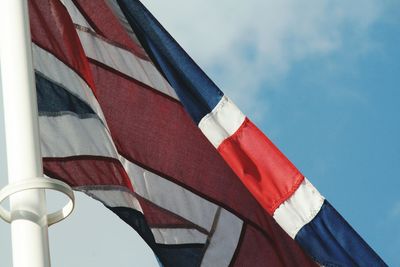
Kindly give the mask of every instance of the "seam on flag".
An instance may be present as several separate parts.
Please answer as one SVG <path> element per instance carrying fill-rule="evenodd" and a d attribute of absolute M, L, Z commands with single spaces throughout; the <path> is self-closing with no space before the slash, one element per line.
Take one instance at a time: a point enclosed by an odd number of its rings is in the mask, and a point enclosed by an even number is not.
<path fill-rule="evenodd" d="M 152 64 L 153 64 L 148 57 L 146 57 L 143 55 L 134 51 L 128 47 L 123 45 L 108 38 L 103 35 L 101 35 L 91 29 L 79 24 L 74 24 L 75 27 L 77 31 L 80 31 L 85 32 L 111 45 L 119 48 L 124 50 L 129 53 L 131 53 L 140 58 L 143 60 L 147 61 Z"/>
<path fill-rule="evenodd" d="M 273 215 L 273 214 L 278 207 L 289 198 L 293 195 L 300 186 L 303 181 L 305 177 L 300 173 L 299 173 L 290 178 L 290 179 L 295 181 L 292 186 L 280 199 L 273 202 L 273 211 L 271 215 Z M 297 178 L 294 178 L 295 177 Z"/>
<path fill-rule="evenodd" d="M 203 133 L 212 144 L 216 148 L 228 138 L 236 133 L 244 122 L 246 117 L 227 96 L 224 95 L 219 102 L 214 108 L 211 112 L 204 116 L 199 123 L 198 126 Z M 230 119 L 226 119 L 226 115 L 228 115 Z"/>
<path fill-rule="evenodd" d="M 177 99 L 146 84 L 140 81 L 109 66 L 97 60 L 92 58 L 88 58 L 89 63 L 91 63 L 112 73 L 118 76 L 127 80 L 135 83 L 151 91 L 156 94 L 166 98 L 167 99 L 176 103 L 177 103 L 183 107 L 181 102 Z"/>
<path fill-rule="evenodd" d="M 42 158 L 44 163 L 47 162 L 51 163 L 52 162 L 68 162 L 72 160 L 95 160 L 104 161 L 120 165 L 120 169 L 124 171 L 122 172 L 124 185 L 126 187 L 134 193 L 134 189 L 128 175 L 127 175 L 125 170 L 123 166 L 120 161 L 116 158 L 107 157 L 103 156 L 83 155 L 76 155 L 78 156 L 60 157 L 44 157 Z M 56 174 L 52 171 L 48 169 L 44 166 L 44 170 L 45 174 L 49 176 L 60 180 L 65 182 L 66 183 L 71 185 L 70 182 L 64 179 Z M 103 184 L 101 185 L 108 186 L 115 186 L 115 184 Z"/>
<path fill-rule="evenodd" d="M 303 181 L 297 190 L 285 201 L 275 210 L 273 217 L 284 230 L 288 233 L 291 238 L 295 239 L 296 235 L 300 229 L 310 222 L 318 213 L 321 209 L 325 199 L 305 177 Z"/>
<path fill-rule="evenodd" d="M 279 192 L 281 196 L 279 199 L 276 199 L 270 203 L 267 203 L 261 199 L 261 195 L 259 193 L 255 196 L 257 200 L 266 210 L 271 215 L 273 215 L 274 211 L 288 198 L 296 191 L 302 182 L 304 178 L 302 174 L 297 171 L 292 177 L 286 179 L 294 181 L 289 189 L 285 192 Z M 250 126 L 250 120 L 246 117 L 244 121 L 237 131 L 232 135 L 225 139 L 217 149 L 219 152 L 223 147 L 225 143 L 240 143 L 240 139 L 245 129 Z M 236 173 L 239 178 L 249 191 L 253 194 L 258 192 L 252 192 L 245 183 L 246 182 L 242 179 L 242 175 L 236 171 L 233 167 L 232 170 Z M 279 152 L 276 146 L 272 146 L 273 150 Z M 297 170 L 293 165 L 291 168 Z M 264 178 L 269 179 L 268 176 Z"/>
<path fill-rule="evenodd" d="M 91 19 L 87 14 L 85 11 L 76 0 L 71 0 L 71 1 L 75 6 L 80 13 L 86 21 L 93 29 L 98 35 L 105 37 L 104 34 Z M 71 18 L 72 20 L 74 19 L 72 18 Z"/>
<path fill-rule="evenodd" d="M 131 52 L 113 45 L 85 31 L 77 31 L 81 44 L 85 53 L 86 58 L 91 58 L 101 62 L 104 64 L 148 85 L 159 91 L 169 95 L 174 98 L 179 99 L 175 91 L 164 77 L 150 61 L 142 59 Z"/>

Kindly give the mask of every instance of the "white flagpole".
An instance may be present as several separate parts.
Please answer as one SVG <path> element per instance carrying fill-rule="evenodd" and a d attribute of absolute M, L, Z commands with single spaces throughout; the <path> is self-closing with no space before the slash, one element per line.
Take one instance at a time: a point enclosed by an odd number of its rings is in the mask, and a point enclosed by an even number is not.
<path fill-rule="evenodd" d="M 8 176 L 10 184 L 33 178 L 43 177 L 42 163 L 41 159 L 38 126 L 36 95 L 32 63 L 31 42 L 27 4 L 26 0 L 0 0 L 1 20 L 1 64 L 5 125 Z M 11 228 L 13 252 L 13 267 L 50 267 L 50 261 L 48 239 L 48 230 L 46 202 L 44 189 L 33 189 L 17 193 L 10 196 L 11 221 Z"/>

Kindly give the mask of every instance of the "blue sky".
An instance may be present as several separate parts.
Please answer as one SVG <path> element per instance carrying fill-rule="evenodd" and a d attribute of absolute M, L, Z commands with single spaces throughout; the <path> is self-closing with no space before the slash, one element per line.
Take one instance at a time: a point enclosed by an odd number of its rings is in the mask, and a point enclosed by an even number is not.
<path fill-rule="evenodd" d="M 237 104 L 274 142 L 381 256 L 391 266 L 400 266 L 400 141 L 400 50 L 400 2 L 392 0 L 319 1 L 315 0 L 303 1 L 288 0 L 284 1 L 256 0 L 241 1 L 221 0 L 174 0 L 168 1 L 144 0 L 143 2 L 182 45 L 216 82 Z M 71 244 L 71 254 L 77 255 L 83 266 L 110 266 L 107 251 L 118 253 L 119 261 L 115 266 L 131 266 L 133 259 L 140 258 L 141 267 L 154 265 L 149 251 L 144 248 L 136 236 L 128 236 L 126 226 L 119 222 L 111 215 L 83 196 L 78 195 L 78 209 L 70 220 L 56 226 L 50 231 L 54 266 L 74 266 L 74 260 L 65 261 L 65 244 Z M 9 245 L 6 240 L 0 242 L 0 257 L 8 257 Z M 1 236 L 10 236 L 3 223 L 0 229 Z M 109 224 L 115 225 L 113 232 L 102 230 Z M 85 238 L 80 240 L 78 231 L 85 231 Z M 94 217 L 99 223 L 95 225 L 88 223 Z M 4 165 L 0 165 L 0 169 L 4 174 Z"/>

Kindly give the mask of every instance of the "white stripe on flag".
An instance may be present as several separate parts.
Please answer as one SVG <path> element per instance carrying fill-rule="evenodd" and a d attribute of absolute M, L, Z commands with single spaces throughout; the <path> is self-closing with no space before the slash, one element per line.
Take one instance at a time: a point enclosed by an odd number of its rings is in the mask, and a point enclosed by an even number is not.
<path fill-rule="evenodd" d="M 106 157 L 118 158 L 117 153 L 114 147 L 109 134 L 105 127 L 98 118 L 92 117 L 82 119 L 74 115 L 69 114 L 65 114 L 60 116 L 39 116 L 39 120 L 41 144 L 42 157 L 65 157 L 81 155 L 103 156 Z"/>
<path fill-rule="evenodd" d="M 98 103 L 92 91 L 84 80 L 74 71 L 50 53 L 43 49 L 39 47 L 33 43 L 32 47 L 33 53 L 33 61 L 35 70 L 42 74 L 50 80 L 62 85 L 62 86 L 72 94 L 76 96 L 90 106 L 102 120 L 104 124 L 105 122 L 104 116 Z"/>
<path fill-rule="evenodd" d="M 129 51 L 115 46 L 107 42 L 84 30 L 77 29 L 78 34 L 87 56 L 104 64 L 124 74 L 157 90 L 178 100 L 178 98 L 175 92 L 164 78 L 158 71 L 151 62 L 141 59 Z"/>
<path fill-rule="evenodd" d="M 172 212 L 197 225 L 209 231 L 211 228 L 218 206 L 196 195 L 180 186 L 165 179 L 153 173 L 148 171 L 120 156 L 120 160 L 128 174 L 131 180 L 136 193 L 139 195 L 161 207 Z"/>
<path fill-rule="evenodd" d="M 294 239 L 296 235 L 301 228 L 312 220 L 320 210 L 324 202 L 324 198 L 308 180 L 305 177 L 304 180 L 299 187 L 292 196 L 279 206 L 276 210 L 273 216 L 280 226 Z"/>
<path fill-rule="evenodd" d="M 223 96 L 220 101 L 217 105 L 212 112 L 203 117 L 199 124 L 199 127 L 203 133 L 216 148 L 227 138 L 234 134 L 244 122 L 245 116 L 237 107 L 227 96 Z"/>
<path fill-rule="evenodd" d="M 74 187 L 74 190 L 82 191 L 97 200 L 101 201 L 105 205 L 109 207 L 121 207 L 132 208 L 141 212 L 143 212 L 139 202 L 136 198 L 132 193 L 127 191 L 127 189 L 123 187 L 119 188 L 115 186 L 80 186 L 78 187 Z"/>
<path fill-rule="evenodd" d="M 121 24 L 125 30 L 131 38 L 138 46 L 142 47 L 136 35 L 133 31 L 128 21 L 120 8 L 119 4 L 114 0 L 106 0 L 106 2 L 115 15 L 119 20 Z"/>
<path fill-rule="evenodd" d="M 195 229 L 173 228 L 150 228 L 153 234 L 157 243 L 174 245 L 177 244 L 204 244 L 207 239 L 207 235 L 204 234 Z"/>
<path fill-rule="evenodd" d="M 62 3 L 66 8 L 73 22 L 74 23 L 85 27 L 90 29 L 94 31 L 90 25 L 86 20 L 72 1 L 73 0 L 61 0 Z"/>
<path fill-rule="evenodd" d="M 238 245 L 243 225 L 243 221 L 239 219 L 231 213 L 221 208 L 219 216 L 217 216 L 215 224 L 215 228 L 209 241 L 208 249 L 206 250 L 201 266 L 204 267 L 225 266 L 229 266 L 229 265 Z"/>

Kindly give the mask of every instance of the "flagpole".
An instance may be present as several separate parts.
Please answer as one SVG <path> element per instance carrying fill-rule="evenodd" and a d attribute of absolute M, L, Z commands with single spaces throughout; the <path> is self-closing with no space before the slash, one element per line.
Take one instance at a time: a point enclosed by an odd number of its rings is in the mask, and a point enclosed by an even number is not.
<path fill-rule="evenodd" d="M 5 129 L 8 174 L 10 185 L 33 178 L 43 177 L 42 163 L 41 159 L 38 127 L 36 95 L 32 62 L 31 41 L 29 24 L 28 9 L 26 0 L 1 0 L 0 6 L 1 14 L 1 63 Z M 13 263 L 14 267 L 50 267 L 46 199 L 44 189 L 37 189 L 27 190 L 23 189 L 24 191 L 16 193 L 10 196 L 11 226 Z"/>

